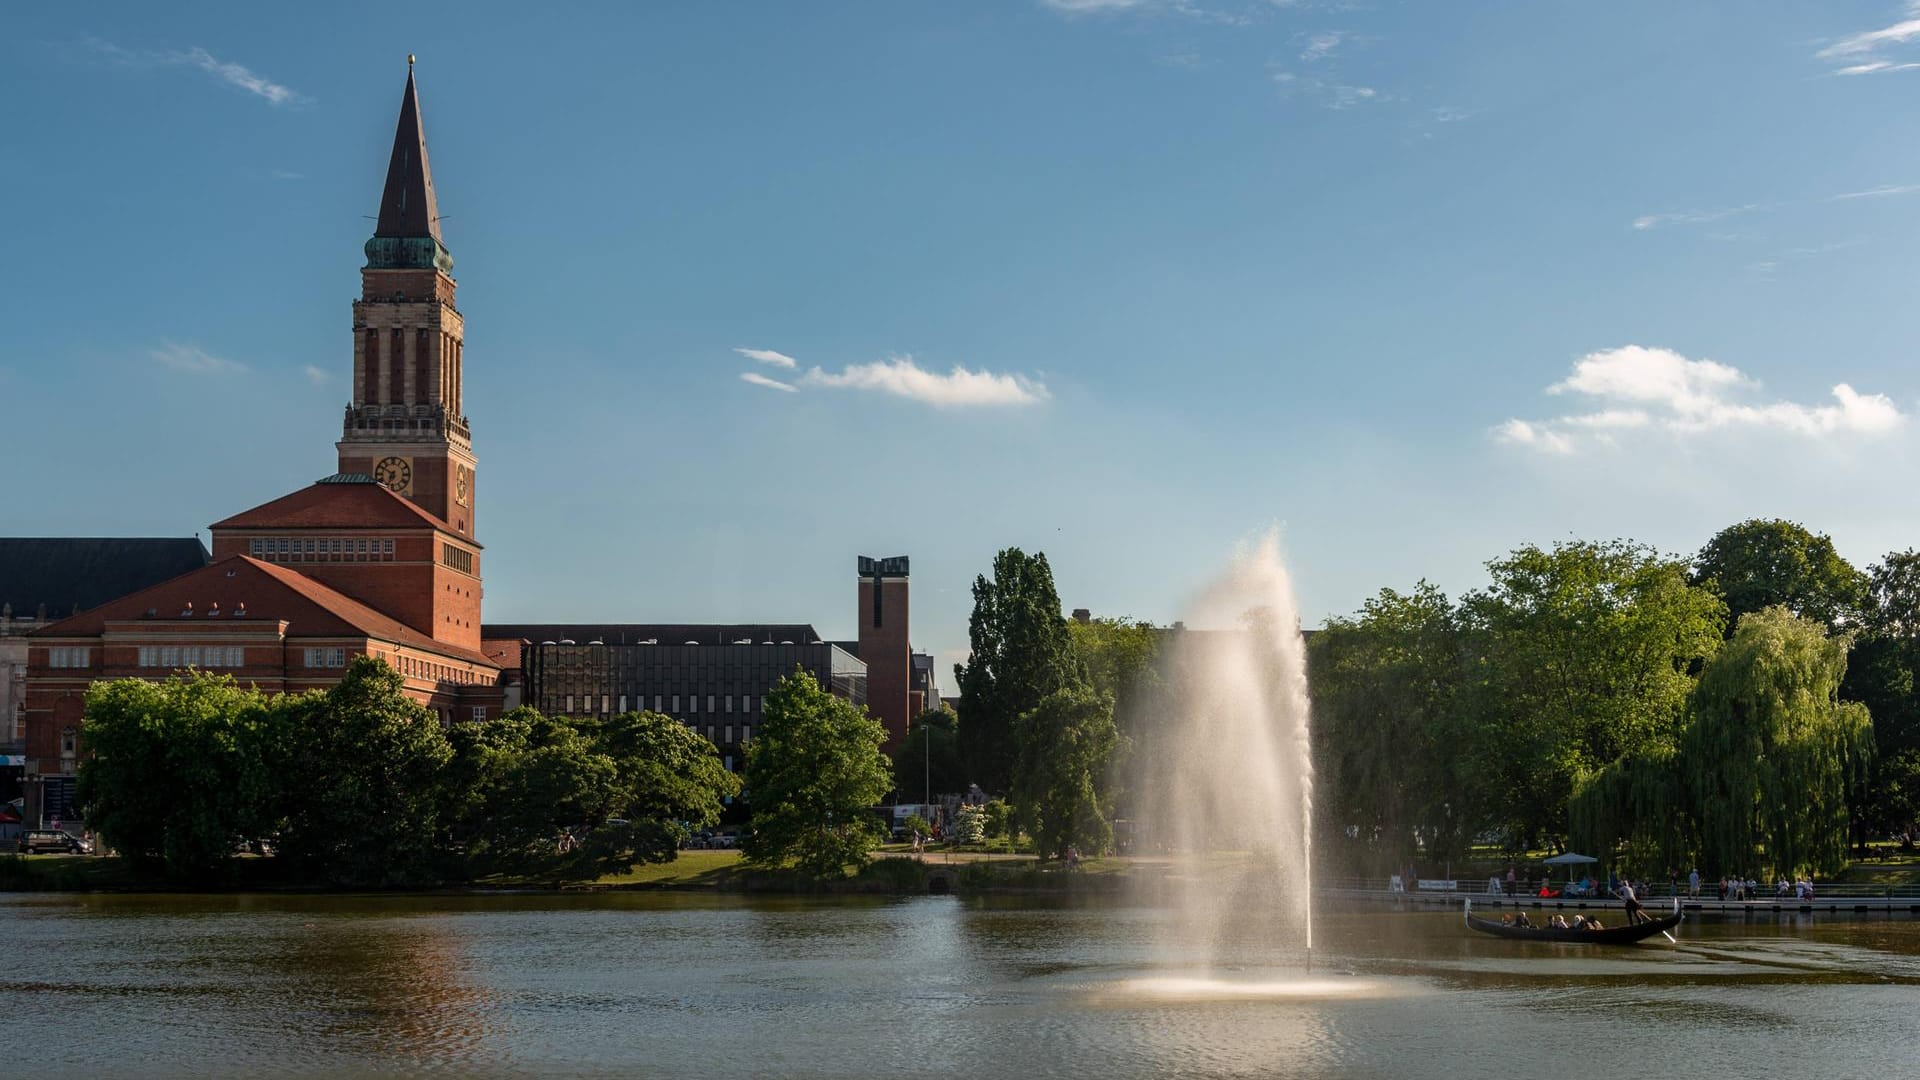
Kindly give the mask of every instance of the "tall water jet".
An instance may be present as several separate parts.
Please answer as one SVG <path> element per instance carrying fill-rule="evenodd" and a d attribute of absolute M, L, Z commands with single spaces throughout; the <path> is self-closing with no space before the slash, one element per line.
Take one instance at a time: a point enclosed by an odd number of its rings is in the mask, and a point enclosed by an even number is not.
<path fill-rule="evenodd" d="M 1163 654 L 1167 699 L 1162 726 L 1136 747 L 1133 790 L 1146 846 L 1172 859 L 1163 897 L 1174 905 L 1178 921 L 1168 931 L 1178 955 L 1214 968 L 1286 947 L 1311 946 L 1311 842 L 1312 773 L 1305 651 L 1291 580 L 1282 558 L 1277 534 L 1271 532 L 1236 551 L 1229 569 L 1195 599 Z"/>

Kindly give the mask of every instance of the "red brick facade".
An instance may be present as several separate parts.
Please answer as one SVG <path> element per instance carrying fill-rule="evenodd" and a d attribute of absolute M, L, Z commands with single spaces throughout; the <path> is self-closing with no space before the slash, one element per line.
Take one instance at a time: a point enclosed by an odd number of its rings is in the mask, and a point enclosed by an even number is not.
<path fill-rule="evenodd" d="M 503 708 L 502 667 L 481 650 L 481 547 L 474 539 L 474 457 L 462 401 L 463 326 L 439 233 L 411 70 L 381 212 L 354 315 L 352 399 L 337 449 L 340 474 L 212 525 L 212 564 L 46 626 L 29 639 L 25 715 L 29 822 L 41 821 L 42 779 L 71 777 L 82 752 L 85 690 L 94 680 L 164 677 L 185 668 L 221 673 L 268 692 L 297 692 L 334 686 L 354 656 L 375 655 L 402 673 L 407 694 L 449 721 L 495 716 Z"/>
<path fill-rule="evenodd" d="M 858 654 L 867 667 L 867 710 L 888 729 L 888 750 L 905 735 L 911 718 L 910 697 L 909 583 L 905 556 L 886 559 L 861 559 L 858 593 L 859 621 Z"/>

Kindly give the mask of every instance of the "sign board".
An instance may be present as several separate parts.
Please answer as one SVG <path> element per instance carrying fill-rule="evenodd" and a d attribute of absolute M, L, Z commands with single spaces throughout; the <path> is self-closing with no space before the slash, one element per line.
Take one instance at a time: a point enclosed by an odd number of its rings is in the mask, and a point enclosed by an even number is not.
<path fill-rule="evenodd" d="M 1417 883 L 1419 891 L 1457 891 L 1457 880 L 1426 879 L 1419 879 Z"/>

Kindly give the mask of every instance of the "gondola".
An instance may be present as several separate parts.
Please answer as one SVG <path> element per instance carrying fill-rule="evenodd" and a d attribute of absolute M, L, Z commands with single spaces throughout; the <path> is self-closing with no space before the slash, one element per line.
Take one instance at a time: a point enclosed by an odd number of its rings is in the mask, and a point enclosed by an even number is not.
<path fill-rule="evenodd" d="M 1471 929 L 1494 936 L 1511 939 L 1584 944 L 1618 945 L 1631 944 L 1677 928 L 1683 917 L 1677 899 L 1671 916 L 1654 921 L 1608 927 L 1600 930 L 1566 929 L 1551 927 L 1519 927 L 1477 917 L 1471 912 L 1471 901 L 1467 900 L 1465 914 L 1466 924 Z"/>

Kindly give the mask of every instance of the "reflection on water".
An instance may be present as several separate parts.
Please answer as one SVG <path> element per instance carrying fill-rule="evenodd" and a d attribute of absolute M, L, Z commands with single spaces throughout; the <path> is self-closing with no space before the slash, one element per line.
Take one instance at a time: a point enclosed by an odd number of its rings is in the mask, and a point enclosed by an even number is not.
<path fill-rule="evenodd" d="M 1556 1046 L 1650 1055 L 1641 1063 L 1714 1062 L 1834 1075 L 1910 1076 L 1920 1039 L 1905 1021 L 1920 983 L 1920 921 L 1687 923 L 1680 944 L 1607 950 L 1470 936 L 1454 915 L 1386 913 L 1323 915 L 1312 974 L 1299 953 L 1249 943 L 1218 970 L 1165 952 L 1180 936 L 1164 910 L 1084 904 L 1038 907 L 945 898 L 816 900 L 619 894 L 558 897 L 0 897 L 0 984 L 10 1023 L 7 1075 L 167 1076 L 562 1075 L 742 1076 L 1314 1076 L 1433 1077 L 1550 1072 Z"/>

